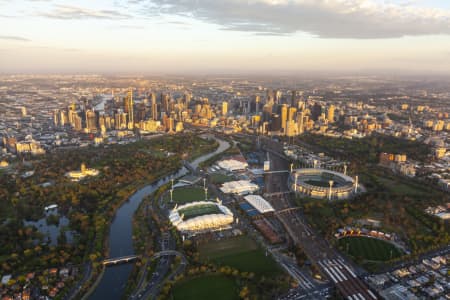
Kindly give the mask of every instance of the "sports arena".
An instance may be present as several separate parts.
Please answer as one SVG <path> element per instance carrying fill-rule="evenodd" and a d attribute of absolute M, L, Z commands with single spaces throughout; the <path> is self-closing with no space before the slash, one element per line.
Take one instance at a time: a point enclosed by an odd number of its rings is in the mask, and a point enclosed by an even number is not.
<path fill-rule="evenodd" d="M 170 213 L 169 218 L 171 222 L 179 231 L 186 232 L 196 232 L 208 230 L 213 230 L 223 228 L 233 223 L 233 213 L 225 206 L 219 202 L 203 201 L 197 201 L 174 207 Z"/>
<path fill-rule="evenodd" d="M 290 188 L 295 192 L 301 195 L 313 198 L 320 199 L 338 200 L 350 198 L 361 191 L 358 185 L 358 177 L 353 178 L 342 173 L 325 169 L 311 168 L 303 168 L 301 169 L 297 169 L 290 173 L 289 182 Z"/>

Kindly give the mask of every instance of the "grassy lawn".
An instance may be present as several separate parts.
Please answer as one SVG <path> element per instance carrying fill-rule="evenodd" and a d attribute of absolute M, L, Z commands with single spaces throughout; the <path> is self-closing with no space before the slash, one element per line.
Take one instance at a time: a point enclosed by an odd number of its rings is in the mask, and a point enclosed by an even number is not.
<path fill-rule="evenodd" d="M 241 236 L 239 237 L 213 242 L 199 246 L 200 261 L 210 261 L 218 265 L 225 266 L 229 266 L 237 269 L 241 271 L 253 272 L 259 276 L 276 275 L 280 274 L 281 271 L 275 261 L 269 256 L 265 256 L 265 251 L 258 247 L 256 243 L 247 236 Z"/>
<path fill-rule="evenodd" d="M 192 187 L 188 188 L 175 188 L 173 192 L 173 200 L 174 202 L 179 204 L 183 204 L 196 201 L 202 201 L 206 198 L 205 197 L 204 189 L 200 187 Z M 165 197 L 165 201 L 170 201 L 170 193 L 167 193 Z M 209 192 L 208 190 L 208 194 L 210 194 Z"/>
<path fill-rule="evenodd" d="M 233 177 L 218 173 L 213 173 L 215 174 L 210 175 L 210 180 L 211 178 L 212 183 L 217 184 L 221 184 L 227 182 L 235 180 L 233 178 Z"/>
<path fill-rule="evenodd" d="M 366 237 L 347 237 L 345 238 L 341 238 L 338 242 L 339 247 L 343 252 L 347 252 L 347 246 L 348 248 L 348 254 L 356 258 L 361 258 L 366 260 L 377 261 L 387 261 L 391 259 L 391 250 L 392 252 L 392 259 L 401 256 L 402 254 L 401 250 L 389 243 L 384 241 L 372 238 Z"/>
<path fill-rule="evenodd" d="M 221 275 L 212 275 L 208 276 L 203 276 L 184 281 L 176 285 L 173 290 L 173 299 L 177 300 L 181 299 L 186 300 L 198 300 L 203 299 L 228 300 L 239 299 L 238 294 L 238 287 L 233 278 L 228 277 Z"/>

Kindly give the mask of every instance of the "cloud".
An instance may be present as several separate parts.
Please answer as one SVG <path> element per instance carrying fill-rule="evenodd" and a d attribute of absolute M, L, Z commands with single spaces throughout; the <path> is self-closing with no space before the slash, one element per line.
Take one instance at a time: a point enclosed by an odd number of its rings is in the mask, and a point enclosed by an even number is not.
<path fill-rule="evenodd" d="M 23 37 L 15 36 L 10 36 L 0 35 L 0 40 L 8 40 L 13 41 L 28 42 L 32 40 Z"/>
<path fill-rule="evenodd" d="M 131 18 L 131 16 L 120 12 L 115 10 L 106 9 L 100 10 L 95 10 L 65 5 L 56 5 L 56 8 L 52 12 L 39 13 L 40 16 L 57 19 L 126 19 Z"/>
<path fill-rule="evenodd" d="M 283 35 L 304 32 L 323 38 L 348 38 L 361 39 L 394 38 L 405 36 L 440 34 L 450 34 L 450 11 L 442 9 L 418 7 L 410 3 L 395 4 L 373 0 L 250 0 L 246 1 L 238 0 L 217 1 L 205 0 L 154 0 L 142 1 L 131 0 L 134 4 L 138 2 L 147 4 L 146 9 L 147 14 L 174 15 L 188 16 L 203 21 L 219 25 L 221 29 L 250 32 L 262 35 Z"/>

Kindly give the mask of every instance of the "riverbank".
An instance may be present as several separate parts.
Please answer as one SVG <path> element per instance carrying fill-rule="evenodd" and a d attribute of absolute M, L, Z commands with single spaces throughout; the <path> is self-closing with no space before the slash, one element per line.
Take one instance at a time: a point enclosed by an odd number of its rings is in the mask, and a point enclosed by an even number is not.
<path fill-rule="evenodd" d="M 172 179 L 178 178 L 187 174 L 187 170 L 184 167 L 140 189 L 130 197 L 129 201 L 125 202 L 116 212 L 116 214 L 110 226 L 109 237 L 110 257 L 114 257 L 134 254 L 132 235 L 132 218 L 135 212 L 144 198 L 150 195 L 154 192 L 161 186 L 167 183 Z M 120 299 L 124 292 L 127 281 L 132 270 L 132 265 L 120 265 L 107 268 L 101 281 L 94 293 L 90 295 L 89 299 Z M 193 166 L 197 166 L 201 162 L 216 154 L 226 150 L 230 143 L 214 138 L 219 143 L 219 147 L 213 152 L 204 155 L 196 159 L 192 162 Z"/>

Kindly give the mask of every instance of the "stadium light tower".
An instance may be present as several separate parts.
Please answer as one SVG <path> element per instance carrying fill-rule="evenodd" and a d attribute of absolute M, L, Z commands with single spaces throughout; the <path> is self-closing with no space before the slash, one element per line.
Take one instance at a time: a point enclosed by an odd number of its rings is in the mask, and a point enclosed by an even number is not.
<path fill-rule="evenodd" d="M 297 192 L 297 181 L 298 175 L 297 171 L 294 175 L 294 192 Z"/>
<path fill-rule="evenodd" d="M 329 190 L 329 201 L 331 201 L 332 192 L 332 188 L 334 181 L 332 180 L 329 181 L 329 187 L 330 185 Z"/>

